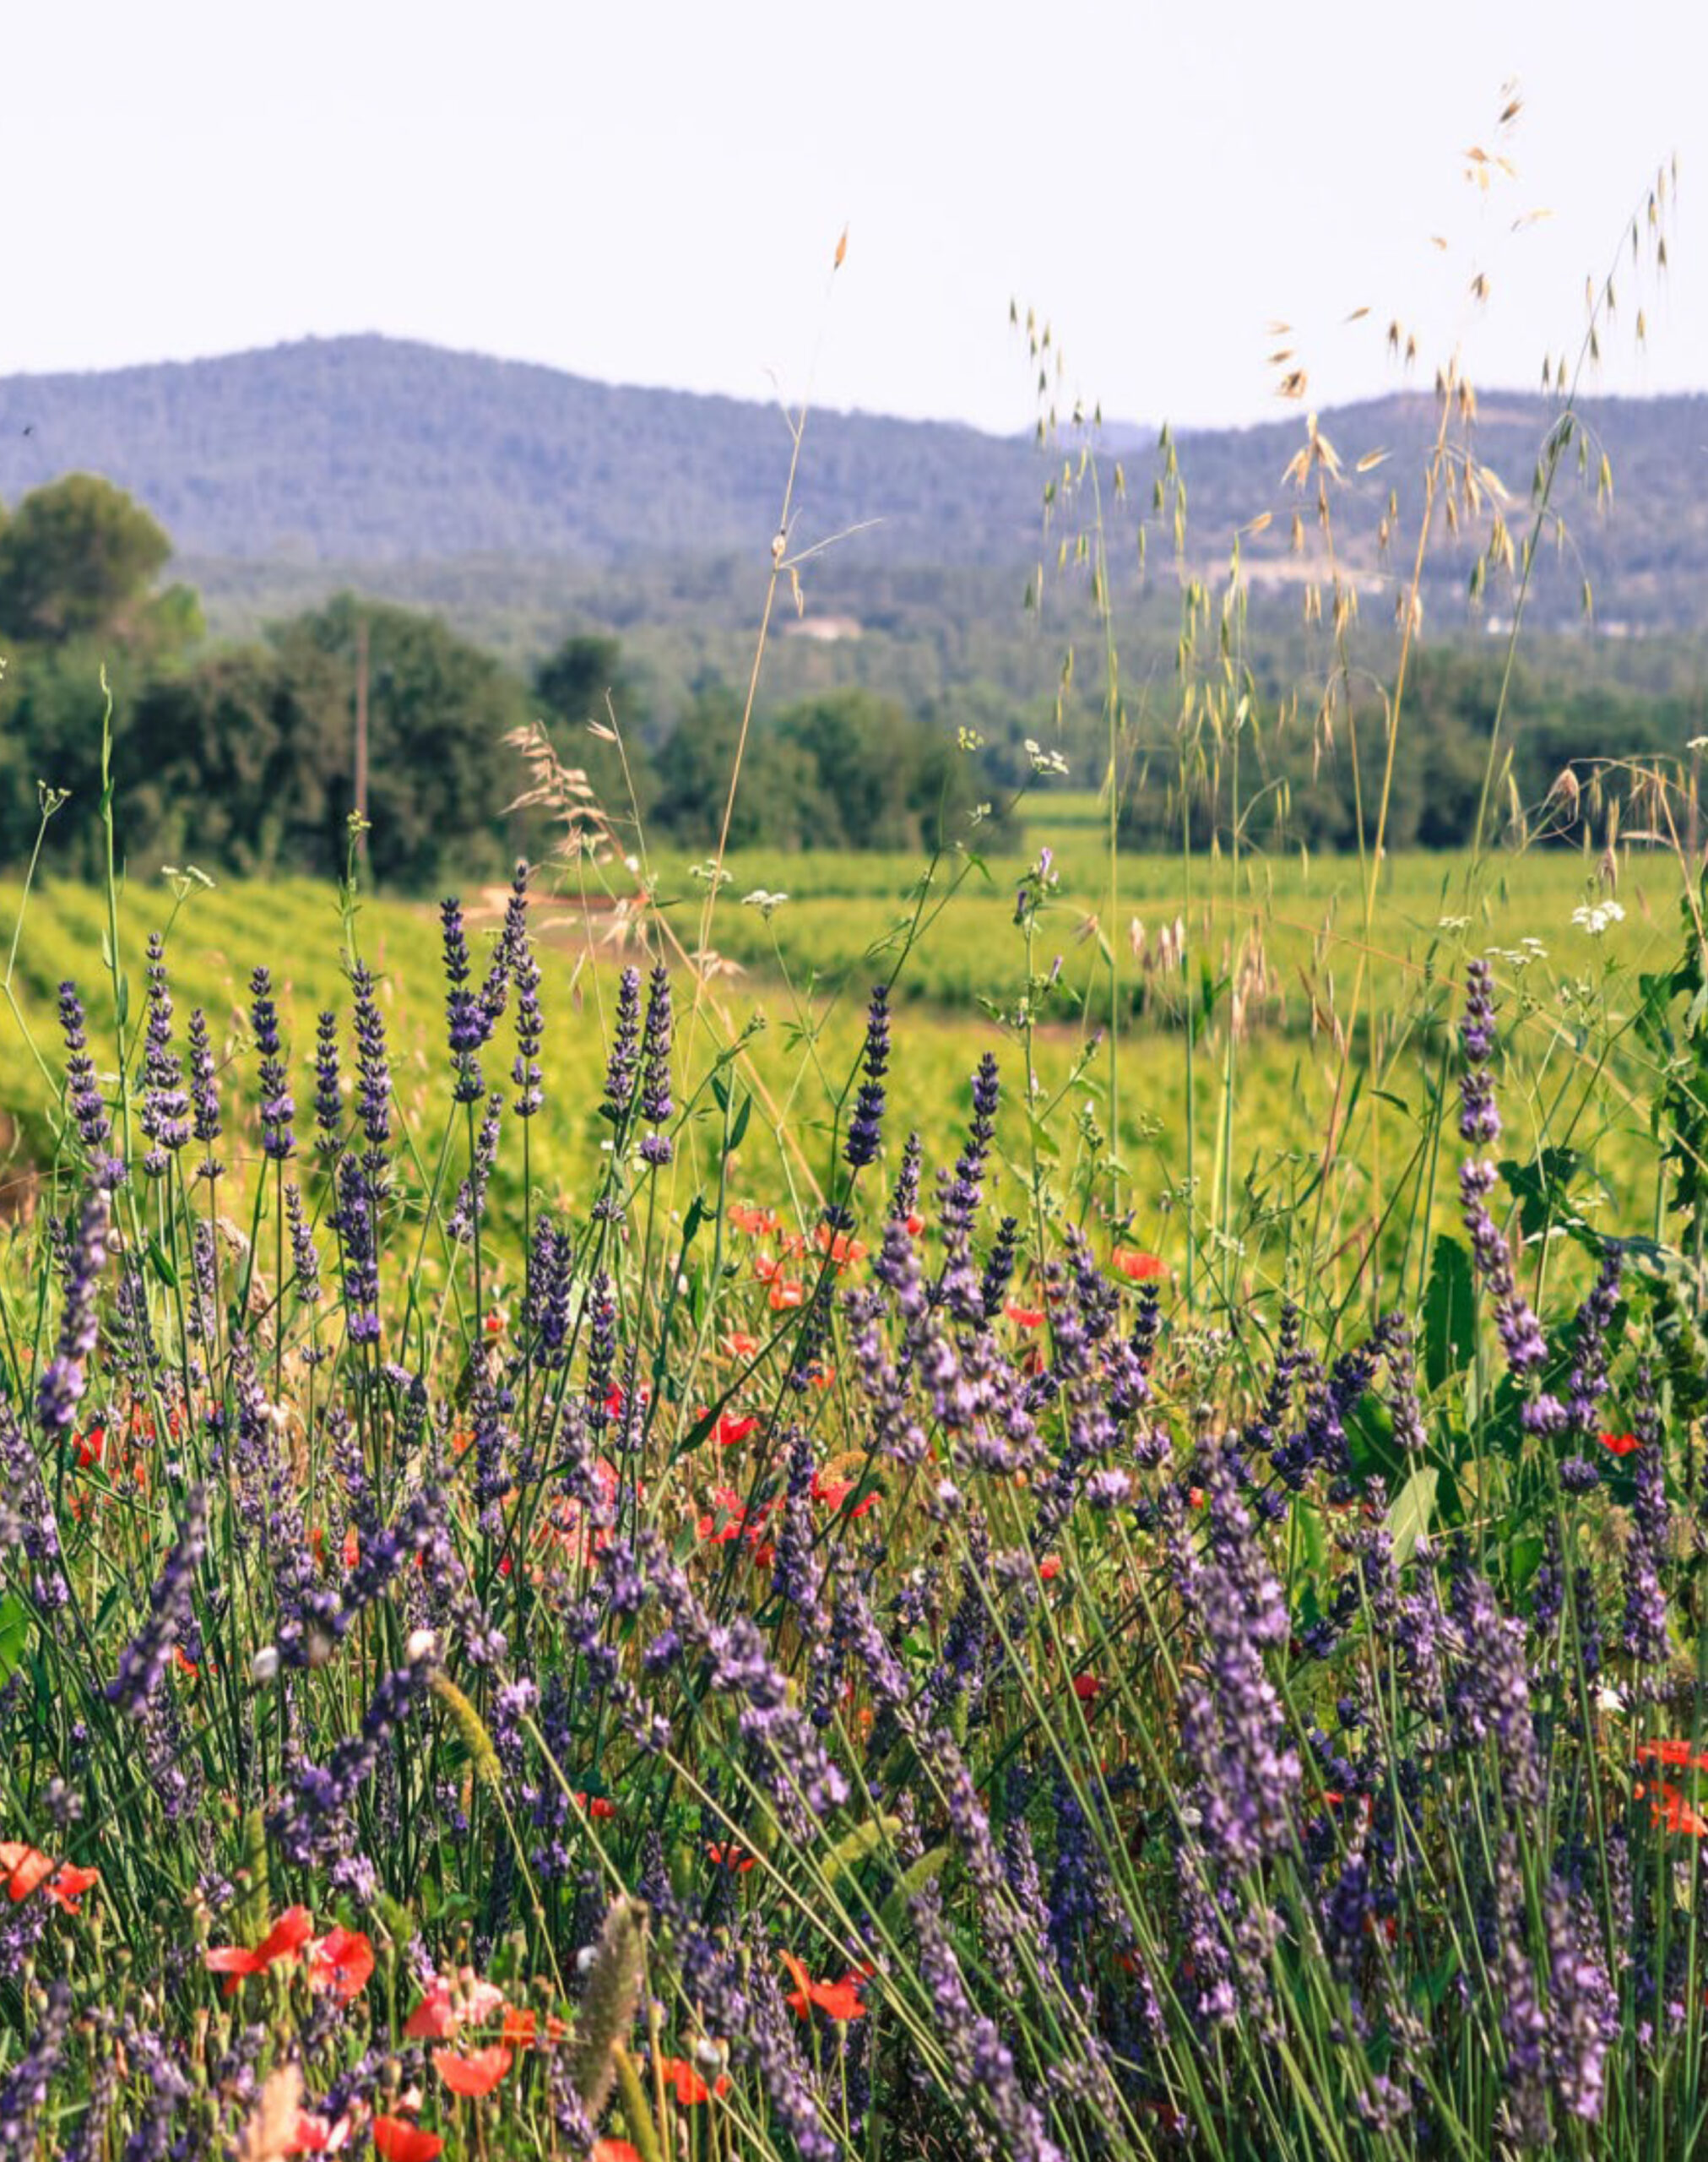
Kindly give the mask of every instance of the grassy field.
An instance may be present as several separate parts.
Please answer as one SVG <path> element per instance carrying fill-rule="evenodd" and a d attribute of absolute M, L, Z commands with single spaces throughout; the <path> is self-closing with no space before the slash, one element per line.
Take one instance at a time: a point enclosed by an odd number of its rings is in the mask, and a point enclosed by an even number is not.
<path fill-rule="evenodd" d="M 747 1140 L 725 1163 L 714 1100 L 702 1094 L 674 1181 L 675 1207 L 715 1188 L 810 1213 L 832 1146 L 832 1118 L 859 1049 L 869 986 L 894 971 L 901 1016 L 889 1085 L 895 1132 L 918 1127 L 933 1162 L 952 1156 L 968 1077 L 984 1050 L 996 1049 L 1008 1087 L 999 1134 L 1011 1194 L 1031 1185 L 1038 1137 L 1058 1176 L 1091 1165 L 1109 1129 L 1111 1078 L 1134 1234 L 1179 1247 L 1183 1213 L 1263 1282 L 1284 1275 L 1306 1204 L 1313 1240 L 1355 1263 L 1420 1266 L 1415 1226 L 1391 1212 L 1442 1083 L 1443 1024 L 1469 953 L 1489 953 L 1510 1005 L 1509 1133 L 1521 1153 L 1543 1129 L 1577 1149 L 1586 1206 L 1607 1184 L 1627 1192 L 1643 1145 L 1641 1060 L 1600 986 L 1662 964 L 1676 947 L 1680 872 L 1670 856 L 1625 849 L 1616 867 L 1621 918 L 1591 936 L 1572 912 L 1610 890 L 1591 862 L 1570 853 L 1404 858 L 1383 865 L 1366 937 L 1363 868 L 1353 859 L 1202 859 L 1120 857 L 1111 930 L 1107 860 L 1095 798 L 1065 793 L 1036 805 L 1023 850 L 982 863 L 841 854 L 732 856 L 709 941 L 725 962 L 695 999 L 681 953 L 698 948 L 707 885 L 684 858 L 650 860 L 651 917 L 604 904 L 643 888 L 620 862 L 602 870 L 593 909 L 571 892 L 539 908 L 553 1086 L 532 1137 L 527 1176 L 539 1198 L 577 1208 L 599 1171 L 604 1130 L 596 1111 L 617 970 L 648 945 L 676 953 L 679 997 L 710 1055 L 729 1054 L 755 1099 Z M 200 1004 L 228 1060 L 246 1044 L 249 970 L 268 955 L 305 1104 L 316 1013 L 347 1008 L 346 939 L 376 970 L 392 1035 L 394 1084 L 427 1177 L 441 1143 L 443 990 L 437 911 L 430 905 L 365 897 L 347 928 L 334 890 L 297 882 L 172 889 L 133 877 L 118 921 L 132 1015 L 140 1012 L 142 947 L 149 930 L 166 927 L 180 1014 Z M 92 890 L 46 879 L 30 895 L 0 1025 L 0 1098 L 16 1123 L 11 1190 L 52 1157 L 61 1067 L 53 1002 L 62 978 L 77 980 L 102 1040 L 113 1019 L 104 899 Z M 1017 884 L 1047 845 L 1056 882 L 1025 937 L 1014 922 Z M 468 898 L 476 958 L 501 918 L 502 893 Z M 1587 1017 L 1610 1024 L 1613 1051 L 1597 1062 L 1581 1056 Z M 1060 963 L 1060 981 L 1020 1018 L 1028 970 L 1044 977 Z M 0 926 L 10 935 L 24 896 L 16 883 L 0 888 Z M 1026 1117 L 1022 1086 L 1029 1057 L 1042 1116 Z M 1326 1179 L 1316 1181 L 1329 1133 L 1338 1135 Z M 1116 1051 L 1109 1058 L 1112 949 Z M 787 894 L 767 913 L 744 896 Z"/>

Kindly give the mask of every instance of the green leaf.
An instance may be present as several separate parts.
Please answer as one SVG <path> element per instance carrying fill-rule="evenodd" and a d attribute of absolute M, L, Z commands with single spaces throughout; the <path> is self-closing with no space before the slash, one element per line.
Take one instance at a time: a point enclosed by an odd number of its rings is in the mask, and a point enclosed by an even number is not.
<path fill-rule="evenodd" d="M 32 1618 L 31 1608 L 17 1593 L 11 1593 L 0 1600 L 0 1685 L 9 1680 L 22 1658 L 28 1640 Z"/>
<path fill-rule="evenodd" d="M 1467 1363 L 1474 1344 L 1475 1289 L 1469 1253 L 1462 1243 L 1444 1234 L 1437 1236 L 1424 1301 L 1423 1328 L 1425 1380 L 1430 1390 L 1435 1390 Z"/>
<path fill-rule="evenodd" d="M 177 1283 L 176 1271 L 157 1238 L 151 1237 L 148 1247 L 148 1257 L 149 1263 L 159 1281 L 168 1288 L 176 1289 Z"/>
<path fill-rule="evenodd" d="M 1412 1473 L 1388 1512 L 1386 1528 L 1391 1542 L 1394 1567 L 1402 1568 L 1409 1559 L 1418 1539 L 1427 1530 L 1433 1512 L 1439 1474 L 1435 1466 L 1423 1466 Z"/>
<path fill-rule="evenodd" d="M 826 1877 L 832 1879 L 849 1870 L 886 1841 L 892 1839 L 903 1827 L 898 1817 L 881 1817 L 864 1822 L 843 1838 L 824 1858 L 822 1865 Z"/>
<path fill-rule="evenodd" d="M 732 1151 L 740 1147 L 747 1128 L 751 1113 L 753 1099 L 751 1095 L 745 1095 L 740 1101 L 729 1131 L 728 1149 Z"/>
<path fill-rule="evenodd" d="M 943 1871 L 951 1856 L 951 1849 L 946 1844 L 929 1850 L 897 1882 L 881 1911 L 881 1926 L 886 1937 L 896 1939 L 907 1920 L 909 1902 Z"/>

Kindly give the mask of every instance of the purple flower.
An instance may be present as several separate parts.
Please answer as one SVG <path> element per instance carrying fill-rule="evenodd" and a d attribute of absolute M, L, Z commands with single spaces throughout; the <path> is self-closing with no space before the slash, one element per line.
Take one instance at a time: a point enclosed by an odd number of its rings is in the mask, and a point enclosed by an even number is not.
<path fill-rule="evenodd" d="M 67 1073 L 67 1105 L 89 1156 L 91 1176 L 96 1184 L 110 1190 L 123 1181 L 125 1166 L 108 1151 L 111 1123 L 92 1058 L 88 1054 L 84 1009 L 73 981 L 61 982 L 58 997 L 61 1024 L 68 1051 Z"/>
<path fill-rule="evenodd" d="M 172 1002 L 169 992 L 162 934 L 151 932 L 147 945 L 147 1018 L 144 1037 L 144 1095 L 139 1119 L 144 1133 L 154 1144 L 143 1160 L 145 1171 L 155 1178 L 165 1175 L 171 1155 L 183 1149 L 190 1138 L 189 1104 L 183 1088 L 182 1062 L 171 1041 Z"/>
<path fill-rule="evenodd" d="M 261 1062 L 259 1070 L 263 1154 L 281 1163 L 295 1154 L 293 1125 L 296 1110 L 280 1046 L 276 1006 L 272 995 L 270 972 L 265 967 L 257 966 L 252 975 L 250 1020 Z"/>
<path fill-rule="evenodd" d="M 300 1189 L 293 1183 L 285 1187 L 285 1207 L 292 1256 L 293 1272 L 297 1298 L 305 1304 L 314 1304 L 321 1296 L 319 1258 L 306 1218 Z"/>
<path fill-rule="evenodd" d="M 107 1700 L 133 1719 L 142 1715 L 164 1675 L 174 1646 L 190 1620 L 195 1579 L 207 1551 L 207 1507 L 205 1487 L 198 1484 L 187 1494 L 185 1518 L 149 1595 L 150 1613 L 138 1634 L 124 1649 L 115 1678 L 106 1687 Z"/>
<path fill-rule="evenodd" d="M 1650 1372 L 1646 1364 L 1638 1371 L 1634 1431 L 1639 1443 L 1633 1466 L 1635 1489 L 1624 1564 L 1625 1605 L 1622 1644 L 1634 1660 L 1653 1666 L 1665 1661 L 1667 1648 L 1666 1603 L 1661 1573 L 1668 1541 L 1668 1509 L 1665 1494 L 1663 1455 L 1659 1421 Z"/>
<path fill-rule="evenodd" d="M 645 1161 L 656 1166 L 670 1164 L 674 1148 L 669 1138 L 658 1131 L 672 1116 L 670 1059 L 672 1026 L 670 985 L 667 970 L 662 962 L 655 964 L 650 977 L 642 1053 L 641 1115 L 652 1129 L 642 1140 L 641 1153 Z"/>
<path fill-rule="evenodd" d="M 68 1256 L 65 1299 L 55 1355 L 43 1372 L 37 1388 L 36 1414 L 49 1442 L 56 1442 L 69 1430 L 86 1385 L 85 1364 L 99 1337 L 95 1301 L 99 1280 L 106 1262 L 111 1209 L 107 1192 L 99 1186 L 84 1199 L 77 1237 Z"/>
<path fill-rule="evenodd" d="M 335 1156 L 341 1149 L 344 1115 L 339 1073 L 336 1014 L 324 1009 L 317 1015 L 317 1031 L 315 1113 L 317 1150 L 323 1156 Z"/>
<path fill-rule="evenodd" d="M 607 1063 L 602 1115 L 620 1130 L 625 1126 L 632 1108 L 638 1062 L 640 1036 L 640 977 L 637 970 L 630 966 L 623 970 L 619 983 L 614 1031 Z"/>
<path fill-rule="evenodd" d="M 385 1027 L 377 1003 L 374 980 L 366 964 L 357 961 L 351 970 L 357 1065 L 357 1107 L 367 1146 L 366 1169 L 377 1192 L 383 1191 L 386 1166 L 384 1154 L 391 1134 L 391 1084 Z"/>
<path fill-rule="evenodd" d="M 1548 1946 L 1548 2056 L 1552 2078 L 1560 2102 L 1570 2114 L 1588 2122 L 1600 2121 L 1605 2098 L 1605 2059 L 1619 2027 L 1617 1996 L 1595 1942 L 1597 1931 L 1592 1908 L 1581 1897 L 1575 1902 L 1557 1875 L 1547 1886 L 1543 1904 Z"/>
<path fill-rule="evenodd" d="M 453 1101 L 463 1105 L 478 1101 L 485 1091 L 477 1053 L 487 1040 L 491 1025 L 475 996 L 468 989 L 470 965 L 460 899 L 452 895 L 441 903 L 443 963 L 447 982 L 447 1012 L 448 1039 L 454 1071 Z"/>
<path fill-rule="evenodd" d="M 332 1219 L 342 1248 L 344 1294 L 350 1339 L 357 1344 L 377 1340 L 380 1333 L 378 1271 L 373 1218 L 374 1200 L 363 1163 L 352 1155 L 345 1155 L 337 1167 L 339 1206 Z"/>
<path fill-rule="evenodd" d="M 221 1168 L 212 1152 L 222 1130 L 215 1064 L 204 1010 L 198 1007 L 192 1012 L 188 1028 L 189 1062 L 194 1136 L 206 1153 L 198 1174 L 211 1181 L 219 1176 Z"/>
<path fill-rule="evenodd" d="M 851 1169 L 858 1170 L 875 1161 L 879 1151 L 886 1101 L 883 1078 L 887 1069 L 890 1048 L 887 987 L 881 983 L 874 987 L 870 1002 L 863 1060 L 863 1074 L 844 1150 L 845 1159 Z"/>
<path fill-rule="evenodd" d="M 902 1164 L 887 1213 L 891 1220 L 905 1223 L 918 1209 L 922 1150 L 920 1138 L 917 1131 L 909 1131 L 903 1147 Z"/>
<path fill-rule="evenodd" d="M 540 1109 L 543 1100 L 541 1067 L 540 1062 L 545 1026 L 539 997 L 542 974 L 527 934 L 525 899 L 518 901 L 518 918 L 512 937 L 513 948 L 512 969 L 517 991 L 516 1032 L 517 1052 L 512 1069 L 512 1083 L 518 1092 L 512 1105 L 518 1117 L 528 1119 Z M 518 890 L 526 877 L 526 865 L 518 866 Z"/>

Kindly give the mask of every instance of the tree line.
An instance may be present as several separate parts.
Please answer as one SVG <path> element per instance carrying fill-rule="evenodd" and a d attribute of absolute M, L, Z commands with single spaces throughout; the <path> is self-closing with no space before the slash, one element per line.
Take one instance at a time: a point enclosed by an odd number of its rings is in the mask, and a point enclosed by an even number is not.
<path fill-rule="evenodd" d="M 356 709 L 366 708 L 368 863 L 376 879 L 408 891 L 503 868 L 518 849 L 538 850 L 548 836 L 539 818 L 508 810 L 527 776 L 507 737 L 531 720 L 545 722 L 566 764 L 582 769 L 617 827 L 640 818 L 651 836 L 697 849 L 715 846 L 742 719 L 741 696 L 716 676 L 703 676 L 667 732 L 657 734 L 615 637 L 572 634 L 527 675 L 507 667 L 431 614 L 345 594 L 272 626 L 255 642 L 207 650 L 196 596 L 181 585 L 155 591 L 171 544 L 149 513 L 107 482 L 79 475 L 27 495 L 0 527 L 0 865 L 27 859 L 39 823 L 39 783 L 71 792 L 53 861 L 69 874 L 98 867 L 100 722 L 107 694 L 112 698 L 120 841 L 130 861 L 188 861 L 246 874 L 326 873 L 344 866 L 355 793 Z M 917 849 L 963 823 L 976 779 L 938 730 L 872 691 L 838 688 L 764 714 L 748 735 L 730 838 L 733 845 Z"/>
<path fill-rule="evenodd" d="M 35 841 L 41 784 L 70 790 L 51 861 L 70 876 L 98 868 L 100 722 L 106 694 L 113 700 L 120 845 L 135 865 L 188 861 L 236 873 L 325 875 L 343 867 L 355 796 L 356 710 L 366 693 L 370 875 L 410 892 L 502 870 L 515 852 L 540 853 L 550 834 L 540 814 L 509 810 L 527 776 L 507 736 L 537 720 L 619 826 L 639 819 L 652 839 L 708 852 L 716 845 L 739 742 L 742 777 L 729 834 L 733 846 L 919 850 L 961 831 L 976 796 L 999 807 L 985 839 L 1004 839 L 1000 806 L 1030 774 L 1029 736 L 1065 752 L 1075 786 L 1095 785 L 1106 769 L 1105 722 L 1083 686 L 1056 716 L 1033 692 L 978 677 L 904 703 L 871 685 L 820 690 L 758 713 L 743 740 L 741 692 L 708 669 L 662 708 L 643 665 L 609 631 L 574 633 L 530 668 L 511 666 L 423 611 L 345 594 L 279 621 L 249 643 L 209 647 L 195 593 L 161 583 L 171 543 L 149 512 L 106 481 L 76 475 L 24 496 L 0 528 L 0 866 L 16 868 Z M 1120 739 L 1123 833 L 1133 846 L 1174 849 L 1180 842 L 1353 847 L 1388 780 L 1379 669 L 1328 725 L 1287 702 L 1302 656 L 1277 638 L 1253 687 L 1259 725 L 1243 738 L 1239 759 L 1204 730 L 1183 738 L 1163 668 Z M 1678 753 L 1707 730 L 1700 656 L 1662 668 L 1662 656 L 1633 648 L 1628 683 L 1611 676 L 1606 655 L 1542 646 L 1542 664 L 1513 672 L 1488 817 L 1543 805 L 1568 766 L 1586 780 L 1595 761 Z M 1481 815 L 1505 657 L 1492 641 L 1427 649 L 1415 658 L 1390 787 L 1387 843 L 1393 849 L 1464 846 Z M 1602 828 L 1595 788 L 1550 801 L 1547 830 L 1571 840 Z"/>

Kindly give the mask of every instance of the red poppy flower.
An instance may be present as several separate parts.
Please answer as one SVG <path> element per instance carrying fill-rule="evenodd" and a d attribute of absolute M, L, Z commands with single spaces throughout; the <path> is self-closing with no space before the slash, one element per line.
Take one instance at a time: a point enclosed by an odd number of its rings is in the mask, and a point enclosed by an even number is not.
<path fill-rule="evenodd" d="M 1708 1770 L 1708 1754 L 1698 1754 L 1691 1743 L 1676 1740 L 1651 1740 L 1638 1746 L 1635 1753 L 1638 1763 L 1651 1762 L 1673 1768 L 1696 1768 Z"/>
<path fill-rule="evenodd" d="M 1053 1555 L 1044 1556 L 1039 1565 L 1039 1577 L 1045 1582 L 1052 1581 L 1059 1573 L 1061 1567 L 1060 1557 Z"/>
<path fill-rule="evenodd" d="M 405 2039 L 442 2040 L 453 2033 L 460 2020 L 453 2003 L 448 1986 L 443 1981 L 436 1981 L 409 2015 L 403 2029 Z"/>
<path fill-rule="evenodd" d="M 503 1334 L 508 1325 L 507 1313 L 502 1308 L 495 1308 L 489 1311 L 484 1317 L 483 1325 L 486 1335 L 496 1337 Z"/>
<path fill-rule="evenodd" d="M 1125 1247 L 1116 1247 L 1112 1256 L 1112 1265 L 1116 1271 L 1132 1281 L 1157 1280 L 1167 1272 L 1164 1263 L 1156 1255 Z"/>
<path fill-rule="evenodd" d="M 735 1331 L 729 1334 L 724 1339 L 724 1348 L 729 1356 L 740 1359 L 748 1359 L 755 1355 L 760 1349 L 760 1339 L 744 1332 Z"/>
<path fill-rule="evenodd" d="M 687 2060 L 675 2057 L 660 2057 L 658 2069 L 665 2084 L 673 2084 L 678 2105 L 686 2107 L 705 2102 L 714 2091 L 720 2097 L 728 2091 L 730 2083 L 727 2075 L 719 2075 L 713 2086 L 709 2087 L 695 2066 Z"/>
<path fill-rule="evenodd" d="M 503 2043 L 518 2047 L 535 2047 L 540 2042 L 540 2026 L 537 2013 L 529 2007 L 506 2007 L 500 2038 Z M 544 2035 L 547 2043 L 564 2040 L 568 2031 L 566 2023 L 554 2015 L 547 2014 Z"/>
<path fill-rule="evenodd" d="M 1638 1439 L 1634 1434 L 1616 1435 L 1604 1431 L 1598 1436 L 1601 1442 L 1613 1454 L 1622 1457 L 1635 1451 L 1640 1445 Z"/>
<path fill-rule="evenodd" d="M 22 1902 L 54 1872 L 54 1864 L 51 1858 L 31 1846 L 14 1842 L 0 1843 L 0 1866 L 8 1873 L 8 1895 L 14 1903 Z"/>
<path fill-rule="evenodd" d="M 799 1308 L 804 1301 L 805 1294 L 802 1284 L 797 1279 L 784 1278 L 774 1272 L 769 1284 L 768 1301 L 773 1312 Z"/>
<path fill-rule="evenodd" d="M 14 1842 L 0 1842 L 0 1870 L 7 1874 L 8 1899 L 15 1904 L 23 1901 L 40 1887 L 68 1914 L 77 1914 L 81 1895 L 100 1881 L 98 1869 L 55 1864 L 52 1859 L 29 1844 Z"/>
<path fill-rule="evenodd" d="M 373 2119 L 372 2132 L 375 2146 L 386 2162 L 431 2162 L 443 2151 L 443 2139 L 396 2116 L 382 2115 Z"/>
<path fill-rule="evenodd" d="M 592 2151 L 591 2162 L 641 2162 L 639 2153 L 633 2144 L 626 2139 L 610 2137 L 602 2137 L 595 2141 Z"/>
<path fill-rule="evenodd" d="M 1011 1301 L 1005 1301 L 1004 1311 L 1007 1317 L 1018 1327 L 1028 1330 L 1041 1327 L 1045 1318 L 1044 1309 L 1024 1306 Z"/>
<path fill-rule="evenodd" d="M 773 1212 L 763 1209 L 732 1206 L 727 1212 L 729 1220 L 737 1230 L 749 1236 L 759 1236 L 774 1234 L 778 1228 L 778 1220 Z"/>
<path fill-rule="evenodd" d="M 480 2098 L 491 2094 L 510 2069 L 513 2061 L 512 2051 L 500 2042 L 464 2055 L 441 2049 L 431 2053 L 434 2067 L 447 2086 L 460 2097 Z"/>
<path fill-rule="evenodd" d="M 86 1435 L 73 1434 L 72 1442 L 79 1469 L 88 1469 L 101 1462 L 106 1438 L 104 1427 L 98 1425 L 90 1428 Z"/>
<path fill-rule="evenodd" d="M 856 1264 L 866 1258 L 868 1248 L 865 1243 L 853 1238 L 845 1231 L 832 1231 L 829 1225 L 820 1225 L 816 1235 L 816 1245 L 821 1252 L 828 1254 L 835 1266 L 840 1268 L 851 1263 Z"/>
<path fill-rule="evenodd" d="M 290 2142 L 282 2151 L 286 2154 L 320 2153 L 325 2151 L 331 2143 L 333 2128 L 326 2119 L 311 2112 L 299 2111 Z"/>
<path fill-rule="evenodd" d="M 375 1968 L 375 1954 L 370 1940 L 364 1933 L 335 1926 L 320 1942 L 313 1953 L 310 1975 L 312 1986 L 329 1989 L 346 2002 L 359 1994 L 371 1978 Z"/>
<path fill-rule="evenodd" d="M 614 1818 L 617 1812 L 615 1806 L 607 1796 L 595 1795 L 590 1797 L 586 1790 L 575 1790 L 571 1797 L 577 1805 L 586 1809 L 592 1819 L 602 1821 Z"/>
<path fill-rule="evenodd" d="M 286 1909 L 259 1945 L 251 1948 L 231 1945 L 210 1947 L 203 1954 L 207 1970 L 225 1975 L 225 1994 L 235 1994 L 241 1977 L 263 1973 L 271 1964 L 296 1957 L 314 1934 L 312 1917 L 308 1909 L 300 1905 Z"/>
<path fill-rule="evenodd" d="M 719 1415 L 715 1430 L 715 1437 L 719 1446 L 727 1448 L 737 1445 L 749 1437 L 759 1427 L 761 1421 L 758 1415 L 743 1414 L 727 1410 Z"/>
<path fill-rule="evenodd" d="M 904 1226 L 910 1237 L 918 1237 L 924 1230 L 924 1220 L 916 1213 L 910 1212 L 904 1220 Z"/>
<path fill-rule="evenodd" d="M 94 1867 L 81 1867 L 66 1864 L 50 1879 L 46 1888 L 47 1895 L 59 1904 L 63 1911 L 73 1915 L 79 1912 L 81 1895 L 99 1882 L 100 1871 Z"/>
<path fill-rule="evenodd" d="M 714 1864 L 743 1872 L 751 1870 L 755 1865 L 755 1858 L 735 1842 L 719 1843 L 708 1842 L 706 1850 L 709 1858 Z"/>
<path fill-rule="evenodd" d="M 1667 1782 L 1659 1780 L 1651 1796 L 1651 1827 L 1700 1837 L 1708 1833 L 1708 1822 L 1685 1801 L 1680 1790 Z M 1648 1790 L 1640 1783 L 1633 1787 L 1634 1798 L 1642 1799 Z"/>
<path fill-rule="evenodd" d="M 784 1999 L 800 2018 L 806 2018 L 813 2007 L 821 2010 L 834 2021 L 846 2021 L 865 2016 L 865 2007 L 859 1992 L 865 1976 L 852 1971 L 839 1982 L 811 1982 L 804 1964 L 794 1954 L 784 1950 L 780 1955 L 791 1979 L 797 1985 Z"/>
<path fill-rule="evenodd" d="M 1099 1677 L 1089 1673 L 1079 1673 L 1073 1677 L 1071 1685 L 1075 1694 L 1082 1702 L 1092 1702 L 1101 1691 L 1102 1684 Z"/>

